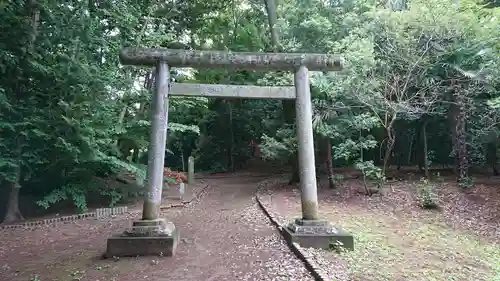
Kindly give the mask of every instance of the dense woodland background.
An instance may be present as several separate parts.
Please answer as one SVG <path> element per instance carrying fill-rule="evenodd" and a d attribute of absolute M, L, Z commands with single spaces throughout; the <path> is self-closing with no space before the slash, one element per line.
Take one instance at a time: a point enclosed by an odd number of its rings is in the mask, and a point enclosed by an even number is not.
<path fill-rule="evenodd" d="M 144 179 L 147 160 L 151 93 L 154 83 L 154 69 L 121 66 L 118 60 L 119 50 L 125 46 L 159 47 L 262 52 L 271 51 L 341 54 L 346 60 L 345 70 L 338 73 L 311 73 L 318 174 L 328 175 L 332 189 L 343 176 L 335 167 L 356 169 L 365 180 L 368 194 L 376 192 L 390 176 L 390 171 L 400 168 L 421 171 L 426 183 L 433 182 L 434 168 L 454 170 L 460 188 L 474 188 L 474 170 L 496 176 L 500 126 L 500 11 L 498 1 L 456 0 L 373 1 L 369 0 L 269 0 L 265 1 L 249 0 L 96 1 L 0 0 L 0 203 L 7 224 L 37 214 L 31 206 L 35 203 L 40 210 L 69 201 L 81 211 L 87 210 L 91 198 L 100 197 L 110 205 L 140 193 L 140 188 L 130 188 L 130 184 L 117 185 L 135 177 L 139 183 Z M 298 182 L 293 102 L 194 98 L 171 98 L 166 165 L 174 170 L 184 170 L 190 155 L 195 157 L 197 171 L 229 171 L 245 167 L 254 158 L 251 140 L 260 144 L 261 157 L 270 162 L 290 167 L 292 182 Z M 292 85 L 292 73 L 212 70 L 177 70 L 172 71 L 173 80 L 180 82 L 259 85 Z"/>

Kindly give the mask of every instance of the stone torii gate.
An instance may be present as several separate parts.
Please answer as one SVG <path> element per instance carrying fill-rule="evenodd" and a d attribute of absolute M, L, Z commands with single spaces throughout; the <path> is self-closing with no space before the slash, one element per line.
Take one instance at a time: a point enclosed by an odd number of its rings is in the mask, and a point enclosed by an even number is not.
<path fill-rule="evenodd" d="M 296 219 L 284 230 L 285 238 L 289 243 L 296 242 L 305 247 L 328 248 L 331 242 L 339 241 L 348 249 L 353 249 L 353 240 L 352 236 L 335 227 L 328 222 L 319 218 L 313 137 L 311 97 L 308 74 L 308 70 L 325 71 L 338 71 L 342 69 L 343 60 L 337 56 L 322 54 L 273 53 L 260 53 L 182 50 L 138 48 L 124 48 L 120 54 L 121 62 L 126 65 L 147 66 L 156 67 L 156 81 L 154 96 L 152 103 L 152 122 L 150 134 L 150 144 L 148 150 L 148 163 L 146 189 L 141 220 L 133 221 L 131 229 L 108 238 L 106 256 L 166 255 L 171 257 L 175 252 L 179 239 L 179 231 L 172 222 L 160 217 L 160 208 L 162 195 L 164 162 L 168 115 L 169 96 L 195 96 L 233 98 L 274 99 L 296 99 L 296 125 L 298 145 L 302 218 Z M 170 83 L 170 67 L 218 68 L 233 69 L 249 69 L 266 71 L 277 70 L 294 71 L 294 87 L 269 87 Z"/>

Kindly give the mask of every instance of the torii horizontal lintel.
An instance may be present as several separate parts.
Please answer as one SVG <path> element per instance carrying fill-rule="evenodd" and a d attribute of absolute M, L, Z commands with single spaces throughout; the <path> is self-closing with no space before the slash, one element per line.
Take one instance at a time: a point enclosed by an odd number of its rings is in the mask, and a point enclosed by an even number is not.
<path fill-rule="evenodd" d="M 133 47 L 121 49 L 120 59 L 123 64 L 130 65 L 155 66 L 158 61 L 165 61 L 172 67 L 216 68 L 239 69 L 265 70 L 268 71 L 273 70 L 294 71 L 300 66 L 306 66 L 309 70 L 316 71 L 338 71 L 342 70 L 343 64 L 343 59 L 339 56 L 328 54 L 283 53 L 260 53 L 244 52 L 210 51 L 155 48 L 146 48 Z"/>
<path fill-rule="evenodd" d="M 169 95 L 174 96 L 194 96 L 220 98 L 236 98 L 259 99 L 277 99 L 281 100 L 288 99 L 295 99 L 296 95 L 294 87 L 290 86 L 277 87 L 263 86 L 235 85 L 207 84 L 174 83 L 170 85 Z"/>

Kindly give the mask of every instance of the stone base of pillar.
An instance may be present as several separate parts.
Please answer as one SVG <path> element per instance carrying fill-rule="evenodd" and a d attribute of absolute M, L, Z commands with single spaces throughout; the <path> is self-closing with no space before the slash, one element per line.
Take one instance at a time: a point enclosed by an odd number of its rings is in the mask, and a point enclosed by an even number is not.
<path fill-rule="evenodd" d="M 120 257 L 151 256 L 151 255 L 160 256 L 174 256 L 179 240 L 180 235 L 178 230 L 172 222 L 167 221 L 164 219 L 157 219 L 155 220 L 142 220 L 134 221 L 131 229 L 119 234 L 114 235 L 108 238 L 107 243 L 107 250 L 104 256 L 105 258 Z"/>
<path fill-rule="evenodd" d="M 354 250 L 354 245 L 353 236 L 339 228 L 334 226 L 327 221 L 323 220 L 309 220 L 298 219 L 283 228 L 284 239 L 289 243 L 298 243 L 301 247 L 308 248 L 315 248 L 328 249 L 335 245 L 348 250 Z"/>

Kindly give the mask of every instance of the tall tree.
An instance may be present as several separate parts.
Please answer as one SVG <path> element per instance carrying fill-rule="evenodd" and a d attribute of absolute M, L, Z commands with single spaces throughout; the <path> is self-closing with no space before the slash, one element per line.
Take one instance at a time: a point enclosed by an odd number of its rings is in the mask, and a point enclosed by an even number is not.
<path fill-rule="evenodd" d="M 265 5 L 268 17 L 269 29 L 270 36 L 271 40 L 271 45 L 274 52 L 279 52 L 283 51 L 279 41 L 279 32 L 276 27 L 277 21 L 277 4 L 276 0 L 264 0 Z M 295 100 L 282 100 L 282 107 L 284 118 L 285 123 L 290 126 L 294 126 L 296 116 L 295 115 Z M 292 167 L 292 175 L 289 183 L 296 183 L 300 181 L 300 175 L 298 167 L 298 157 L 297 152 L 293 152 L 289 158 L 289 162 Z M 280 75 L 281 73 L 277 74 Z"/>
<path fill-rule="evenodd" d="M 25 116 L 23 116 L 22 110 L 14 110 L 13 114 L 17 129 L 14 131 L 13 168 L 12 174 L 6 181 L 7 187 L 10 192 L 8 200 L 6 213 L 4 219 L 4 223 L 12 222 L 24 219 L 19 208 L 19 197 L 23 172 L 23 156 L 25 152 L 25 141 L 21 125 L 24 121 Z M 21 9 L 19 16 L 27 18 L 29 23 L 28 30 L 25 35 L 25 51 L 21 57 L 21 65 L 26 66 L 30 64 L 30 60 L 34 54 L 34 49 L 37 38 L 40 19 L 40 10 L 36 0 L 31 0 L 26 2 L 24 6 L 20 5 L 15 8 Z M 23 73 L 19 78 L 15 90 L 10 97 L 13 104 L 21 104 L 25 103 L 30 94 L 34 90 L 29 88 L 29 81 L 31 77 L 26 77 L 30 74 Z"/>

